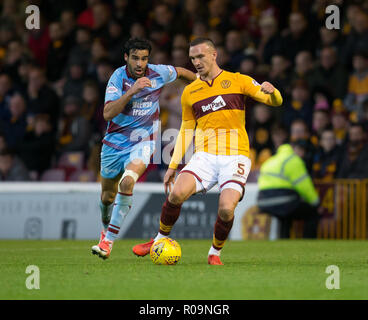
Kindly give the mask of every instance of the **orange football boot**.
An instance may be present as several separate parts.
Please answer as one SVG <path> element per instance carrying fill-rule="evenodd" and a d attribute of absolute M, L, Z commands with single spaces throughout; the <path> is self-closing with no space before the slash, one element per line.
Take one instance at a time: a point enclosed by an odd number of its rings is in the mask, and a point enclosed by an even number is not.
<path fill-rule="evenodd" d="M 133 253 L 138 256 L 142 256 L 142 257 L 150 253 L 150 249 L 154 242 L 154 239 L 151 238 L 151 240 L 149 242 L 141 244 L 135 245 L 132 250 L 133 250 Z"/>
<path fill-rule="evenodd" d="M 215 255 L 209 255 L 208 258 L 208 264 L 213 265 L 223 265 L 223 263 L 221 261 L 219 256 Z"/>

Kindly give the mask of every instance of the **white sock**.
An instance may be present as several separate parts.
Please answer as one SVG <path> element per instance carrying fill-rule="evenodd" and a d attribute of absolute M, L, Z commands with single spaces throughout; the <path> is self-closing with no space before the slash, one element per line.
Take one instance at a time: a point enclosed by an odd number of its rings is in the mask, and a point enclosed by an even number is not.
<path fill-rule="evenodd" d="M 162 235 L 159 231 L 158 233 L 154 239 L 154 243 L 155 242 L 163 238 L 168 238 L 168 236 L 164 235 Z"/>
<path fill-rule="evenodd" d="M 212 246 L 211 246 L 209 251 L 208 254 L 209 255 L 213 255 L 220 256 L 221 250 L 218 250 L 216 249 Z"/>

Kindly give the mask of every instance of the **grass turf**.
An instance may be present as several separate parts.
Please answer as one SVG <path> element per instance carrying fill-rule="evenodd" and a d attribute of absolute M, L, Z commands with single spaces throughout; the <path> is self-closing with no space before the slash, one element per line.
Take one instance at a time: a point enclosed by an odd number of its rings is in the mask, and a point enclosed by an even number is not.
<path fill-rule="evenodd" d="M 368 299 L 368 241 L 308 241 L 304 240 L 290 241 L 228 241 L 222 253 L 223 266 L 207 266 L 207 254 L 211 240 L 178 240 L 182 248 L 182 260 L 175 266 L 159 266 L 152 263 L 149 257 L 139 258 L 133 255 L 131 251 L 132 246 L 141 240 L 120 240 L 115 242 L 111 258 L 105 261 L 90 253 L 90 248 L 97 241 L 33 241 L 12 241 L 4 240 L 0 241 L 0 299 L 121 299 L 126 300 L 145 299 L 177 299 L 181 300 L 226 299 L 240 300 L 255 299 Z M 27 275 L 25 271 L 28 265 L 37 265 L 40 270 L 40 290 L 28 290 L 25 285 Z M 328 290 L 325 285 L 328 276 L 325 272 L 328 265 L 337 265 L 340 270 L 340 290 Z"/>

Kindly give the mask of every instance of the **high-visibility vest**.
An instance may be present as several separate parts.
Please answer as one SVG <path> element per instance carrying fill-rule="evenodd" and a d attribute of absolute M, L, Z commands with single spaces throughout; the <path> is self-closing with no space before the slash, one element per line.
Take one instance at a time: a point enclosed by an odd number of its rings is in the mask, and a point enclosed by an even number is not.
<path fill-rule="evenodd" d="M 288 189 L 295 190 L 303 200 L 310 204 L 315 205 L 319 203 L 319 197 L 303 161 L 299 156 L 295 154 L 290 144 L 282 144 L 277 150 L 276 154 L 263 163 L 260 169 L 260 174 L 258 180 L 259 190 L 280 189 Z"/>

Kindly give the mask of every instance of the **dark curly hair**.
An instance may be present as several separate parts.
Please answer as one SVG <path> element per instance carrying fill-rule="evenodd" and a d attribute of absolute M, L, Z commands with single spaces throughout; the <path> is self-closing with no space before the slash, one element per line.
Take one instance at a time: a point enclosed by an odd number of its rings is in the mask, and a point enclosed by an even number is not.
<path fill-rule="evenodd" d="M 130 51 L 143 50 L 148 50 L 148 51 L 150 55 L 152 48 L 150 42 L 147 40 L 145 39 L 133 38 L 127 41 L 124 46 L 124 53 L 126 53 L 129 57 L 129 54 L 132 52 Z"/>

